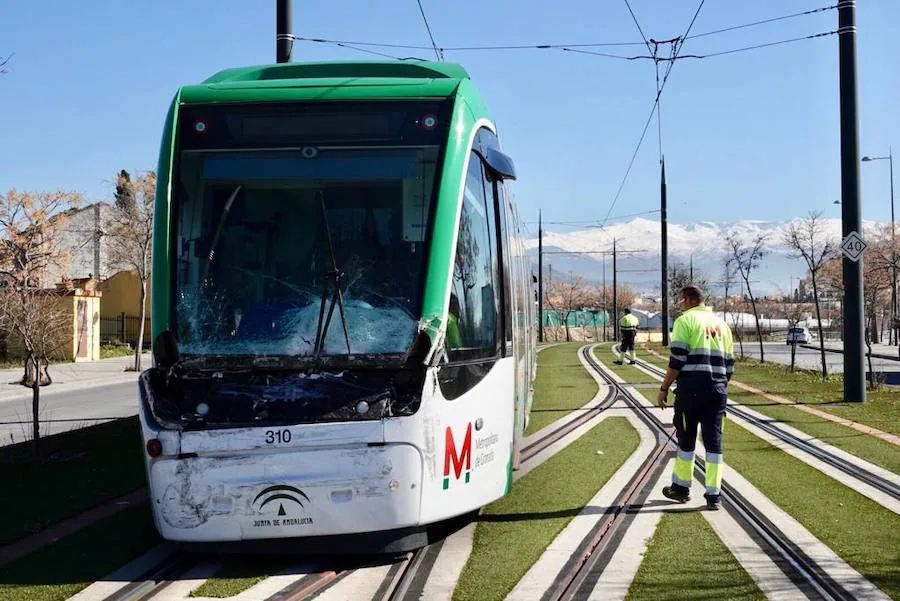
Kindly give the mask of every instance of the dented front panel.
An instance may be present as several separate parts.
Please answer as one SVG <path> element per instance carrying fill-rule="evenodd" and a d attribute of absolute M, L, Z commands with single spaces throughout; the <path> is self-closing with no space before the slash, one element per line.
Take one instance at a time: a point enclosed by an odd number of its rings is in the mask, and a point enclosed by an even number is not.
<path fill-rule="evenodd" d="M 154 460 L 149 467 L 151 495 L 158 529 L 164 538 L 175 541 L 231 541 L 356 533 L 413 526 L 419 523 L 422 462 L 418 451 L 413 446 L 397 444 L 382 446 L 355 445 L 351 447 L 311 450 L 284 449 L 230 455 Z"/>

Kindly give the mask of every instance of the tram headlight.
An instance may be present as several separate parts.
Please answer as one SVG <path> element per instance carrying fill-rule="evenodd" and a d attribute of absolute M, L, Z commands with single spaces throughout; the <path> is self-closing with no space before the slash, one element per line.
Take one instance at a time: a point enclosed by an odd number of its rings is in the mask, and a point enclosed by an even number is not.
<path fill-rule="evenodd" d="M 368 412 L 370 407 L 369 403 L 364 400 L 358 402 L 356 406 L 356 410 L 358 414 L 362 415 Z"/>
<path fill-rule="evenodd" d="M 146 445 L 146 449 L 149 456 L 153 458 L 159 457 L 162 453 L 162 445 L 159 439 L 154 438 L 147 441 Z"/>

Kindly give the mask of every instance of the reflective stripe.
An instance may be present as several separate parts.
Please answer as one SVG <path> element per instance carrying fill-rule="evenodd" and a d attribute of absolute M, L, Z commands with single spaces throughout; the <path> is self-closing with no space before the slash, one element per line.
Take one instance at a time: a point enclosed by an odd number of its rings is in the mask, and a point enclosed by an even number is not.
<path fill-rule="evenodd" d="M 678 341 L 670 341 L 670 350 L 681 349 L 685 350 L 690 351 L 690 346 L 686 342 Z"/>
<path fill-rule="evenodd" d="M 719 494 L 721 487 L 723 470 L 724 466 L 722 454 L 712 453 L 706 453 L 706 460 L 705 483 L 708 494 Z"/>
<path fill-rule="evenodd" d="M 730 354 L 717 349 L 701 348 L 696 348 L 694 349 L 690 349 L 690 355 L 695 356 L 714 357 L 721 358 L 727 361 L 731 356 Z"/>
<path fill-rule="evenodd" d="M 686 461 L 692 462 L 694 459 L 694 451 L 684 451 L 678 448 L 677 454 L 677 458 Z"/>
<path fill-rule="evenodd" d="M 707 364 L 689 364 L 682 367 L 682 372 L 704 372 L 714 374 L 726 375 L 727 373 L 726 368 L 722 366 L 715 366 Z"/>
<path fill-rule="evenodd" d="M 673 472 L 672 481 L 673 484 L 677 484 L 681 486 L 689 489 L 691 486 L 691 481 L 689 480 L 683 480 L 679 479 Z"/>

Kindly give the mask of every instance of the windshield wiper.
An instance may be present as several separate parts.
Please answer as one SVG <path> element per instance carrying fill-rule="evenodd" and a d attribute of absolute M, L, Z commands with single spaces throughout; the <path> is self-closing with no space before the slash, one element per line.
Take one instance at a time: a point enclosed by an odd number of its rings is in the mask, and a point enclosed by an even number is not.
<path fill-rule="evenodd" d="M 344 273 L 337 267 L 324 200 L 324 196 L 320 191 L 319 196 L 331 265 L 331 269 L 323 278 L 323 284 L 316 338 L 314 349 L 314 358 L 317 363 L 325 342 L 325 337 L 333 315 L 335 303 L 337 303 L 344 333 L 348 357 L 351 352 L 341 289 L 341 283 Z M 325 305 L 330 283 L 333 287 L 333 291 L 327 317 L 323 323 L 323 319 L 325 312 Z"/>
<path fill-rule="evenodd" d="M 202 283 L 206 281 L 214 259 L 217 245 L 219 239 L 226 219 L 238 194 L 244 185 L 239 184 L 230 195 L 225 204 L 224 208 L 217 224 L 208 255 L 208 260 L 205 268 L 203 278 L 199 281 Z"/>

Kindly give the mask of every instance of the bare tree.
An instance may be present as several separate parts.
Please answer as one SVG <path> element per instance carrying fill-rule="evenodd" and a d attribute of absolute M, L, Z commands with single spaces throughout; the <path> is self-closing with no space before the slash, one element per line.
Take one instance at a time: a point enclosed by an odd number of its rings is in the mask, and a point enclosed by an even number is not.
<path fill-rule="evenodd" d="M 571 341 L 571 335 L 569 327 L 569 317 L 572 312 L 581 310 L 586 306 L 591 305 L 594 299 L 592 293 L 583 276 L 570 274 L 568 278 L 550 282 L 547 293 L 547 304 L 558 314 L 562 314 L 566 333 L 566 342 Z"/>
<path fill-rule="evenodd" d="M 14 54 L 12 54 L 5 56 L 0 56 L 0 75 L 8 73 L 6 67 Z"/>
<path fill-rule="evenodd" d="M 813 299 L 815 307 L 819 340 L 821 364 L 821 372 L 824 380 L 827 376 L 827 368 L 824 345 L 824 335 L 822 326 L 818 278 L 822 268 L 836 250 L 836 245 L 834 241 L 828 238 L 821 217 L 822 211 L 811 211 L 806 218 L 791 223 L 783 234 L 783 242 L 790 249 L 792 258 L 802 258 L 806 263 L 813 290 Z"/>
<path fill-rule="evenodd" d="M 132 181 L 128 173 L 123 170 L 117 175 L 115 198 L 111 219 L 107 233 L 110 241 L 108 249 L 109 259 L 112 264 L 124 266 L 136 273 L 140 283 L 138 336 L 135 350 L 134 371 L 140 371 L 146 310 L 147 283 L 150 275 L 156 181 L 156 174 L 152 171 L 142 174 Z"/>
<path fill-rule="evenodd" d="M 760 323 L 756 300 L 751 290 L 751 274 L 758 266 L 765 253 L 764 247 L 768 238 L 767 234 L 757 235 L 748 245 L 740 240 L 736 232 L 732 232 L 726 239 L 728 247 L 734 259 L 735 265 L 745 285 L 751 304 L 754 316 L 760 351 L 760 361 L 764 363 L 764 348 Z"/>
<path fill-rule="evenodd" d="M 670 295 L 670 302 L 674 307 L 678 307 L 681 289 L 688 285 L 696 285 L 708 293 L 709 281 L 699 269 L 692 269 L 687 265 L 682 262 L 677 262 L 669 265 L 668 276 L 668 284 Z"/>
<path fill-rule="evenodd" d="M 11 190 L 0 197 L 0 279 L 3 287 L 0 305 L 0 318 L 8 328 L 13 342 L 22 346 L 25 371 L 21 383 L 32 388 L 32 420 L 33 442 L 36 452 L 40 436 L 39 418 L 40 386 L 52 384 L 48 367 L 50 359 L 67 343 L 71 343 L 72 316 L 60 301 L 61 290 L 50 288 L 47 280 L 54 267 L 64 274 L 68 258 L 60 249 L 60 233 L 65 225 L 68 212 L 82 203 L 79 195 L 60 191 L 51 193 L 24 193 Z"/>

